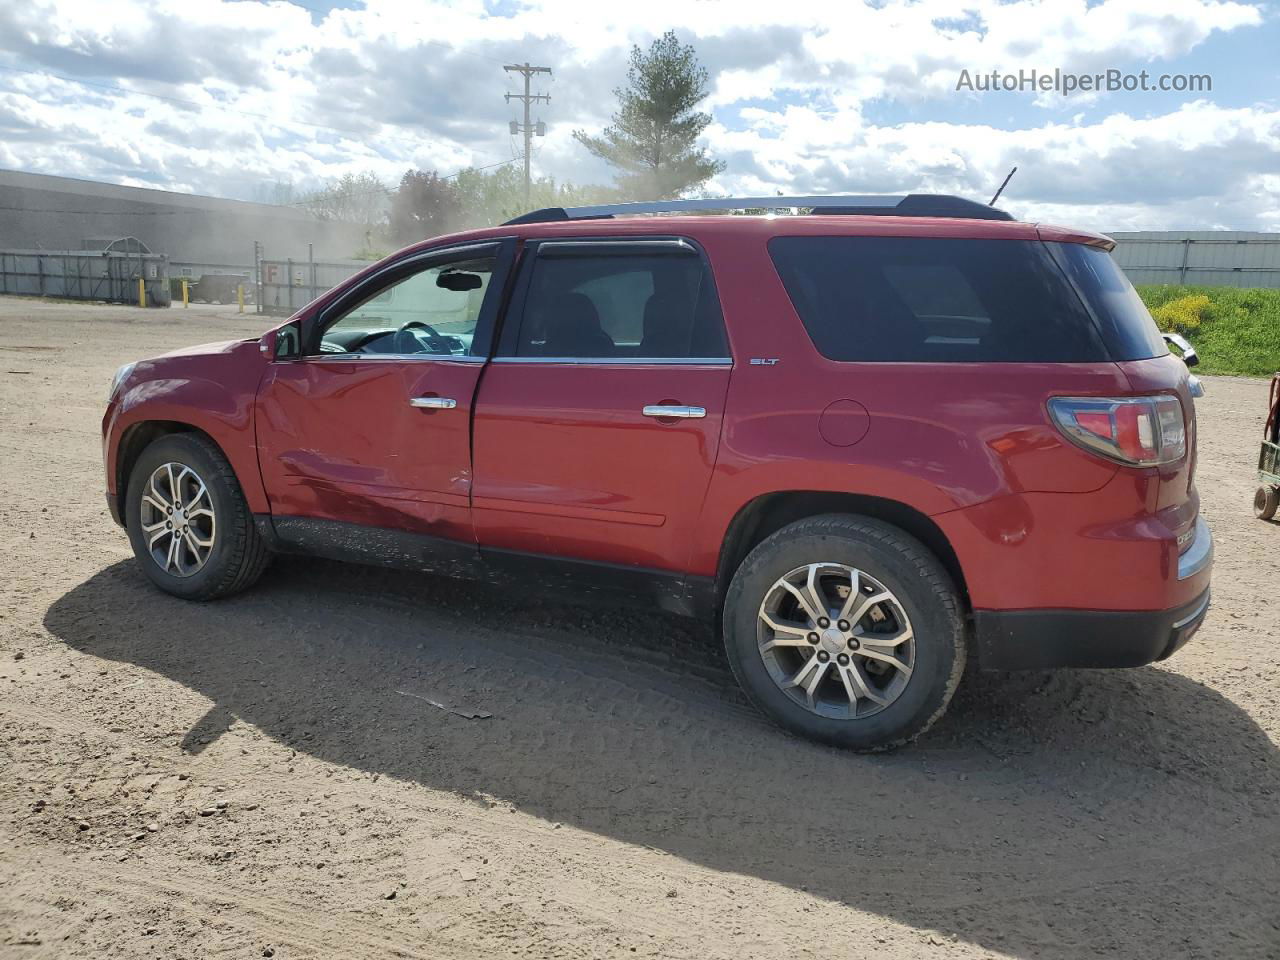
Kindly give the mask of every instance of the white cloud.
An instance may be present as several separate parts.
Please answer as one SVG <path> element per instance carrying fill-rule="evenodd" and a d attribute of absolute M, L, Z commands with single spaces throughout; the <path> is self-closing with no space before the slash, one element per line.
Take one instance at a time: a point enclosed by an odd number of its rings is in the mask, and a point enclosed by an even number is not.
<path fill-rule="evenodd" d="M 36 0 L 0 8 L 0 65 L 25 72 L 0 71 L 0 166 L 242 197 L 276 180 L 312 185 L 350 171 L 372 170 L 392 181 L 410 165 L 447 171 L 511 158 L 516 147 L 505 128 L 515 111 L 501 96 L 517 85 L 501 66 L 518 58 L 553 64 L 556 76 L 540 84 L 554 99 L 538 112 L 551 123 L 549 135 L 536 143 L 535 169 L 567 180 L 605 180 L 609 173 L 570 138 L 575 126 L 595 131 L 607 122 L 632 43 L 644 44 L 670 25 L 695 46 L 712 75 L 710 148 L 730 165 L 713 187 L 726 191 L 938 190 L 984 197 L 1015 162 L 1020 167 L 1007 201 L 1016 212 L 1103 227 L 1216 225 L 1276 229 L 1280 117 L 1273 103 L 1229 107 L 1198 101 L 1143 117 L 1142 104 L 1116 96 L 1070 99 L 1024 101 L 1015 121 L 1003 115 L 1011 100 L 967 100 L 966 120 L 885 121 L 886 110 L 928 109 L 935 119 L 955 100 L 958 70 L 1055 68 L 1086 73 L 1112 66 L 1161 64 L 1184 58 L 1216 33 L 1268 28 L 1257 5 L 1225 0 L 981 0 L 860 3 L 657 0 L 637 5 L 528 0 L 510 17 L 487 17 L 484 2 L 368 0 L 362 9 L 316 14 L 282 1 L 116 0 L 109 18 L 91 0 Z M 56 79 L 55 75 L 131 90 L 128 94 Z"/>

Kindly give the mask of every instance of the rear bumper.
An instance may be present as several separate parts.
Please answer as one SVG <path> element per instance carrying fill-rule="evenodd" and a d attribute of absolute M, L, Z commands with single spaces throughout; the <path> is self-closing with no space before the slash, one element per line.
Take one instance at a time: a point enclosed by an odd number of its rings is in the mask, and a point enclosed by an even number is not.
<path fill-rule="evenodd" d="M 1188 547 L 1178 558 L 1177 578 L 1179 582 L 1188 580 L 1207 570 L 1212 563 L 1214 548 L 1211 530 L 1202 516 L 1197 515 L 1194 527 L 1193 537 Z"/>
<path fill-rule="evenodd" d="M 1095 611 L 1073 610 L 974 611 L 976 650 L 980 667 L 985 670 L 1136 667 L 1167 658 L 1188 641 L 1202 623 L 1210 605 L 1210 591 L 1206 589 L 1190 603 L 1164 611 Z"/>

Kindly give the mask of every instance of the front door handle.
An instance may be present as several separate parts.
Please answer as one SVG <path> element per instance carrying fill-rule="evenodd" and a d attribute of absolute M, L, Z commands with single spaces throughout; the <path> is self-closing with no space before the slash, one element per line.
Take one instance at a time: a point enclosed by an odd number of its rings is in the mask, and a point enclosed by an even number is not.
<path fill-rule="evenodd" d="M 706 408 L 695 406 L 656 404 L 657 405 L 646 405 L 641 412 L 647 417 L 664 418 L 704 418 L 706 414 Z"/>
<path fill-rule="evenodd" d="M 457 403 L 456 399 L 434 396 L 418 397 L 410 399 L 409 403 L 411 407 L 427 409 L 453 409 L 457 407 Z"/>

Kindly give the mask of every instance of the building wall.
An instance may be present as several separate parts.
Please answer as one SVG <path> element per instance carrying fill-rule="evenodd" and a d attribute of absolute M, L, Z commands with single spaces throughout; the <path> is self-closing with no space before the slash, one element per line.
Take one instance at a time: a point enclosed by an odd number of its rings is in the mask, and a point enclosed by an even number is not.
<path fill-rule="evenodd" d="M 204 197 L 173 192 L 0 170 L 0 250 L 60 250 L 101 249 L 109 239 L 133 235 L 173 263 L 202 266 L 199 272 L 242 271 L 252 266 L 254 240 L 261 242 L 264 258 L 307 260 L 309 244 L 313 244 L 315 260 L 345 260 L 366 245 L 363 230 L 356 225 L 317 220 L 303 209 Z M 1280 287 L 1280 234 L 1215 231 L 1114 232 L 1116 260 L 1134 283 L 1219 284 L 1246 287 Z"/>
<path fill-rule="evenodd" d="M 80 249 L 100 245 L 103 237 L 136 236 L 154 252 L 165 254 L 173 261 L 213 264 L 252 264 L 254 240 L 260 241 L 268 256 L 306 258 L 309 243 L 314 245 L 317 258 L 345 258 L 354 255 L 366 243 L 362 229 L 355 225 L 318 220 L 299 208 L 250 203 L 11 171 L 0 171 L 0 249 Z"/>
<path fill-rule="evenodd" d="M 1280 288 L 1280 234 L 1218 231 L 1182 231 L 1164 232 L 1144 231 L 1110 233 L 1117 243 L 1113 256 L 1132 282 L 1138 284 L 1212 285 Z"/>

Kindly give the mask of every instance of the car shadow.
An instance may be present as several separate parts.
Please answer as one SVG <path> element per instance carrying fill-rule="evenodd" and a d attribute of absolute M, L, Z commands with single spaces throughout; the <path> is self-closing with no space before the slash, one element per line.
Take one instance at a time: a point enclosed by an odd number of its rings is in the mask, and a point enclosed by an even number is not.
<path fill-rule="evenodd" d="M 950 937 L 1020 957 L 1273 955 L 1280 946 L 1280 879 L 1277 875 L 1277 752 L 1266 734 L 1235 704 L 1207 686 L 1165 669 L 969 676 L 946 718 L 915 747 L 889 755 L 859 757 L 780 733 L 748 707 L 724 666 L 710 627 L 670 616 L 581 607 L 481 584 L 310 560 L 280 559 L 255 590 L 212 606 L 185 603 L 154 591 L 128 561 L 108 567 L 54 601 L 45 618 L 46 628 L 76 650 L 152 670 L 210 698 L 214 705 L 185 735 L 183 750 L 204 750 L 238 719 L 315 758 L 472 797 L 501 799 L 532 815 L 660 850 L 713 869 L 761 878 L 906 923 L 945 943 Z"/>

